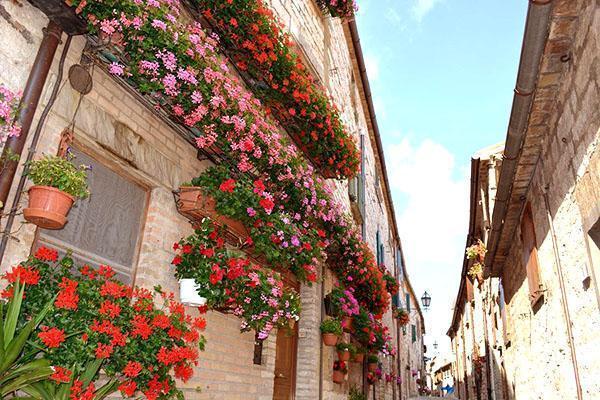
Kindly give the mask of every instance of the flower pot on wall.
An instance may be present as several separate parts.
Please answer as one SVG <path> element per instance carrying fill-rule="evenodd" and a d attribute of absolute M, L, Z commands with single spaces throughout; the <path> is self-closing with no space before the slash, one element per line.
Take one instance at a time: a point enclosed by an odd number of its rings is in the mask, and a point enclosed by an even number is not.
<path fill-rule="evenodd" d="M 350 333 L 354 331 L 353 326 L 353 317 L 344 317 L 342 321 L 342 326 L 344 331 Z"/>
<path fill-rule="evenodd" d="M 23 210 L 24 219 L 42 228 L 55 230 L 63 228 L 67 221 L 66 217 L 70 210 L 74 202 L 75 198 L 67 193 L 53 187 L 47 186 L 32 186 L 29 190 L 29 202 L 28 207 Z"/>
<path fill-rule="evenodd" d="M 180 187 L 178 194 L 179 198 L 177 204 L 179 212 L 190 219 L 196 221 L 200 221 L 204 218 L 208 217 L 216 222 L 220 225 L 226 225 L 231 232 L 240 238 L 245 238 L 249 236 L 249 231 L 240 221 L 234 220 L 218 213 L 216 209 L 216 202 L 214 198 L 204 193 L 200 187 Z"/>
<path fill-rule="evenodd" d="M 350 352 L 348 351 L 338 351 L 338 357 L 340 361 L 346 362 L 350 360 Z"/>
<path fill-rule="evenodd" d="M 180 302 L 187 306 L 196 307 L 202 306 L 206 304 L 207 299 L 203 297 L 198 294 L 198 286 L 194 279 L 182 279 L 179 281 L 180 287 Z"/>
<path fill-rule="evenodd" d="M 332 379 L 334 383 L 342 384 L 344 382 L 345 378 L 345 374 L 341 371 L 334 370 L 332 375 Z"/>
<path fill-rule="evenodd" d="M 352 361 L 358 363 L 362 363 L 364 360 L 365 354 L 363 353 L 356 353 L 353 357 Z"/>
<path fill-rule="evenodd" d="M 368 363 L 368 371 L 371 372 L 375 372 L 377 370 L 378 364 L 376 363 Z"/>
<path fill-rule="evenodd" d="M 323 342 L 325 346 L 334 346 L 336 345 L 338 341 L 338 337 L 335 334 L 331 333 L 324 333 L 323 335 L 322 333 Z"/>

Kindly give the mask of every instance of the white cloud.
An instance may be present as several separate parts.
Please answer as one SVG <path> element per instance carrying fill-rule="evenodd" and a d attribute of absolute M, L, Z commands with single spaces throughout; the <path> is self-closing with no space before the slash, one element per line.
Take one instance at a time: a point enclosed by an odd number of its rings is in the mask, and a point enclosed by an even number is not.
<path fill-rule="evenodd" d="M 432 296 L 432 308 L 425 316 L 427 331 L 430 336 L 430 344 L 436 341 L 440 344 L 440 352 L 448 349 L 448 342 L 445 333 L 449 326 L 461 269 L 468 222 L 469 192 L 468 167 L 464 165 L 457 165 L 453 154 L 442 145 L 430 139 L 426 139 L 415 145 L 406 136 L 400 143 L 387 146 L 385 150 L 391 188 L 395 198 L 398 223 L 409 275 L 418 297 L 427 289 Z"/>
<path fill-rule="evenodd" d="M 365 57 L 365 66 L 367 71 L 368 77 L 370 82 L 374 82 L 378 80 L 379 76 L 379 59 L 375 56 L 371 54 L 366 54 Z"/>
<path fill-rule="evenodd" d="M 412 8 L 412 12 L 415 19 L 420 22 L 435 6 L 435 5 L 442 0 L 416 0 L 416 1 Z"/>

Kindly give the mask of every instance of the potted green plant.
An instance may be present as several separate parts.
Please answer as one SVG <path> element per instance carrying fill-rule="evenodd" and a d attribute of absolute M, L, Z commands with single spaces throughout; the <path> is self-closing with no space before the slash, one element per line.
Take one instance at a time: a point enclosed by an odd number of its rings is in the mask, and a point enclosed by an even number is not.
<path fill-rule="evenodd" d="M 343 361 L 335 361 L 333 366 L 333 370 L 332 379 L 334 383 L 336 383 L 340 384 L 344 382 L 345 378 L 346 375 L 348 371 L 347 364 Z"/>
<path fill-rule="evenodd" d="M 350 389 L 349 393 L 348 400 L 367 400 L 366 396 L 356 387 L 354 386 Z"/>
<path fill-rule="evenodd" d="M 88 188 L 86 171 L 90 168 L 86 166 L 76 166 L 72 161 L 71 157 L 66 158 L 47 155 L 38 160 L 31 161 L 28 165 L 27 175 L 34 185 L 29 190 L 29 206 L 23 210 L 24 219 L 42 228 L 49 229 L 60 229 L 68 222 L 66 217 L 77 197 L 83 199 L 88 197 L 90 193 Z"/>
<path fill-rule="evenodd" d="M 342 334 L 342 329 L 340 321 L 336 319 L 331 318 L 323 321 L 320 327 L 324 344 L 327 346 L 335 346 L 339 338 Z"/>
<path fill-rule="evenodd" d="M 377 368 L 378 364 L 378 356 L 374 354 L 370 354 L 367 356 L 368 370 L 371 372 L 375 372 Z"/>
<path fill-rule="evenodd" d="M 341 342 L 336 345 L 336 347 L 337 351 L 339 360 L 342 361 L 346 362 L 350 360 L 351 353 L 351 349 L 353 346 L 349 343 Z"/>
<path fill-rule="evenodd" d="M 365 355 L 366 351 L 363 346 L 355 346 L 354 350 L 355 350 L 353 354 L 352 355 L 352 361 L 358 363 L 362 363 L 364 360 Z"/>

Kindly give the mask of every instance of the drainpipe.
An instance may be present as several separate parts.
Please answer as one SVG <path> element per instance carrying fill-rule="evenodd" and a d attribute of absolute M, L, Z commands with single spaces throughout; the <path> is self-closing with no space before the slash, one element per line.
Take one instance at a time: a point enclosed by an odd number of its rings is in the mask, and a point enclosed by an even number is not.
<path fill-rule="evenodd" d="M 21 134 L 17 137 L 12 137 L 7 140 L 3 150 L 0 162 L 0 211 L 4 211 L 5 206 L 18 166 L 19 162 L 9 160 L 9 155 L 16 155 L 21 156 L 23 151 L 42 92 L 63 32 L 60 26 L 51 20 L 48 25 L 44 30 L 44 36 L 40 45 L 25 87 L 20 105 L 21 109 L 17 122 L 21 127 Z"/>
<path fill-rule="evenodd" d="M 44 123 L 51 109 L 55 102 L 59 92 L 63 77 L 66 57 L 68 53 L 72 39 L 72 35 L 68 35 L 67 39 L 63 48 L 59 63 L 56 79 L 49 99 L 41 114 L 32 138 L 24 165 L 26 166 L 34 157 Z M 18 183 L 4 229 L 4 233 L 0 242 L 0 264 L 2 263 L 16 214 L 27 178 L 24 172 L 22 173 Z"/>

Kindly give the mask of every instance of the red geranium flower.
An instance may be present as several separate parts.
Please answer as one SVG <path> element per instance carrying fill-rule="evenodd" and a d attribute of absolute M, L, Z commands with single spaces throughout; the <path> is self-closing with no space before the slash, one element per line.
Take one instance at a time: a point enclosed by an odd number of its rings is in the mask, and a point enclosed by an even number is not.
<path fill-rule="evenodd" d="M 67 278 L 63 276 L 62 281 L 59 285 L 61 289 L 58 294 L 54 304 L 58 308 L 66 309 L 71 310 L 76 310 L 78 306 L 79 298 L 77 291 L 78 282 Z"/>
<path fill-rule="evenodd" d="M 174 257 L 171 263 L 172 264 L 176 266 L 182 263 L 183 260 L 181 256 L 178 255 Z"/>
<path fill-rule="evenodd" d="M 138 362 L 133 361 L 129 361 L 127 365 L 125 367 L 123 371 L 123 374 L 128 377 L 131 378 L 137 377 L 142 370 L 142 365 Z"/>
<path fill-rule="evenodd" d="M 259 201 L 260 206 L 269 214 L 271 213 L 275 205 L 275 204 L 272 200 L 267 198 L 264 198 Z"/>
<path fill-rule="evenodd" d="M 56 262 L 58 259 L 58 252 L 55 250 L 44 247 L 40 247 L 35 254 L 34 257 L 41 261 L 49 261 Z"/>
<path fill-rule="evenodd" d="M 235 189 L 236 181 L 233 179 L 227 179 L 226 181 L 222 182 L 219 188 L 221 191 L 226 192 L 233 193 L 234 189 Z"/>
<path fill-rule="evenodd" d="M 106 300 L 101 304 L 100 311 L 99 309 L 100 314 L 107 316 L 110 318 L 114 318 L 120 315 L 121 311 L 121 307 L 117 304 L 110 301 L 111 300 Z"/>
<path fill-rule="evenodd" d="M 98 343 L 95 353 L 97 359 L 109 358 L 113 351 L 114 347 L 111 345 L 107 345 L 102 343 Z"/>
<path fill-rule="evenodd" d="M 69 383 L 71 378 L 72 373 L 73 372 L 65 368 L 59 366 L 55 366 L 51 368 L 53 368 L 54 372 L 50 377 L 50 379 L 51 379 L 58 383 Z"/>
<path fill-rule="evenodd" d="M 27 285 L 37 285 L 40 279 L 40 275 L 38 270 L 32 267 L 25 267 L 20 265 L 13 268 L 12 271 L 6 273 L 4 277 L 9 283 L 14 283 L 18 279 L 20 283 Z"/>
<path fill-rule="evenodd" d="M 44 327 L 42 332 L 38 333 L 38 336 L 43 343 L 49 348 L 56 348 L 60 346 L 60 344 L 64 342 L 65 338 L 64 330 L 61 330 L 55 327 L 51 328 Z"/>
<path fill-rule="evenodd" d="M 126 381 L 119 386 L 118 389 L 123 395 L 129 397 L 133 397 L 137 389 L 137 385 L 135 381 Z"/>

